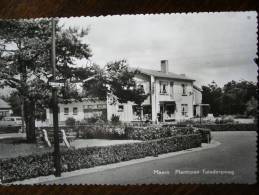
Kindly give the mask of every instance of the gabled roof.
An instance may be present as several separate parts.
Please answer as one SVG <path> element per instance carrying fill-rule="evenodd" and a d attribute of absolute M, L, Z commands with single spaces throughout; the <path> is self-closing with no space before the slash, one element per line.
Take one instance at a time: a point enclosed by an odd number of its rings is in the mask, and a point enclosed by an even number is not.
<path fill-rule="evenodd" d="M 0 98 L 0 109 L 11 109 L 11 106 L 6 102 Z"/>
<path fill-rule="evenodd" d="M 191 81 L 195 81 L 195 79 L 190 78 L 183 74 L 176 74 L 171 72 L 165 73 L 161 71 L 153 70 L 149 69 L 137 68 L 134 70 L 138 70 L 143 74 L 151 76 L 152 74 L 155 77 L 163 78 L 167 78 L 181 80 Z"/>

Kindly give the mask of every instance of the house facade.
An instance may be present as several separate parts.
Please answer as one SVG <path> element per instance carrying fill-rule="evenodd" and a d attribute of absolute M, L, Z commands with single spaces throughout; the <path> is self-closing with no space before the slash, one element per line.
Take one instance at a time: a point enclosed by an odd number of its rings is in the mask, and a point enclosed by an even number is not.
<path fill-rule="evenodd" d="M 107 105 L 106 101 L 101 101 L 96 99 L 84 98 L 83 97 L 82 101 L 71 100 L 71 102 L 69 103 L 60 103 L 58 104 L 59 108 L 59 115 L 58 113 L 59 122 L 62 126 L 68 118 L 73 118 L 77 121 L 81 121 L 85 119 L 88 119 L 92 117 L 101 117 L 99 116 L 104 115 L 106 116 L 107 109 Z M 51 109 L 46 109 L 46 122 L 49 124 L 53 124 L 53 113 Z"/>
<path fill-rule="evenodd" d="M 161 70 L 159 71 L 147 69 L 139 69 L 139 74 L 135 75 L 134 79 L 136 80 L 137 85 L 143 88 L 146 94 L 149 94 L 146 100 L 142 104 L 142 109 L 133 102 L 128 102 L 124 104 L 117 103 L 113 103 L 113 97 L 107 97 L 107 101 L 101 101 L 84 98 L 83 101 L 73 101 L 67 104 L 63 103 L 59 103 L 59 120 L 61 124 L 65 122 L 67 118 L 72 117 L 78 121 L 79 121 L 96 116 L 99 116 L 105 113 L 107 116 L 107 120 L 111 120 L 113 115 L 119 116 L 120 121 L 124 122 L 141 121 L 152 121 L 153 123 L 162 122 L 171 122 L 189 119 L 195 116 L 200 116 L 202 109 L 202 90 L 194 85 L 195 80 L 183 74 L 176 74 L 168 71 L 168 60 L 161 60 Z M 47 123 L 52 124 L 53 117 L 51 109 L 46 109 Z"/>
<path fill-rule="evenodd" d="M 169 72 L 168 67 L 168 60 L 161 60 L 161 71 L 158 71 L 146 69 L 138 69 L 140 73 L 135 76 L 136 81 L 139 86 L 143 87 L 145 93 L 150 94 L 148 98 L 142 104 L 143 108 L 140 108 L 132 102 L 129 102 L 125 104 L 107 104 L 107 116 L 109 121 L 111 119 L 112 115 L 116 115 L 120 117 L 120 120 L 126 122 L 144 120 L 144 121 L 161 122 L 170 122 L 189 119 L 195 116 L 199 116 L 201 110 L 202 94 L 200 89 L 194 85 L 195 79 L 190 78 L 183 74 L 180 75 Z"/>
<path fill-rule="evenodd" d="M 12 114 L 12 110 L 10 105 L 2 99 L 0 99 L 0 119 L 6 116 L 10 116 Z"/>

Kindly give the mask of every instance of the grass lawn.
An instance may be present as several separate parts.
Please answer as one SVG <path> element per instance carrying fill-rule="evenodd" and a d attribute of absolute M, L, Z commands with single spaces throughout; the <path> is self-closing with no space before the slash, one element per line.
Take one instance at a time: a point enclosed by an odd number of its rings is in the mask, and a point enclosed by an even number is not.
<path fill-rule="evenodd" d="M 78 139 L 71 143 L 71 146 L 75 146 L 73 147 L 78 148 L 90 147 L 97 146 L 104 146 L 113 145 L 122 144 L 131 143 L 142 142 L 138 140 L 116 140 L 100 139 Z"/>
<path fill-rule="evenodd" d="M 32 154 L 39 154 L 50 151 L 53 149 L 45 147 L 44 148 L 40 148 L 35 144 L 33 144 L 27 143 L 26 139 L 21 137 L 13 137 L 15 138 L 10 138 L 0 139 L 0 158 L 8 158 L 20 156 L 24 156 Z"/>
<path fill-rule="evenodd" d="M 0 139 L 0 159 L 6 158 L 10 158 L 20 156 L 24 156 L 32 154 L 41 154 L 47 152 L 51 152 L 53 151 L 53 147 L 50 148 L 46 147 L 41 148 L 39 147 L 35 144 L 27 143 L 25 137 L 15 137 L 9 138 L 11 137 L 7 138 Z M 103 146 L 119 144 L 131 143 L 136 142 L 140 142 L 136 140 L 117 140 L 97 139 L 76 139 L 78 140 L 74 140 L 71 144 L 72 147 L 77 148 L 91 147 L 98 146 Z M 62 142 L 60 145 L 61 146 L 61 150 L 68 150 Z"/>

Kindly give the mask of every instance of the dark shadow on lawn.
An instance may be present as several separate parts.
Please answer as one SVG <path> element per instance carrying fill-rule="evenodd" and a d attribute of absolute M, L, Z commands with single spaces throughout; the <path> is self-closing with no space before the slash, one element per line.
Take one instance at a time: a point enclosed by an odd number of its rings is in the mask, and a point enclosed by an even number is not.
<path fill-rule="evenodd" d="M 13 145 L 18 144 L 36 144 L 34 143 L 30 143 L 25 139 L 27 138 L 16 137 L 18 138 L 8 138 L 2 139 L 1 138 L 0 143 L 7 144 L 15 144 Z"/>

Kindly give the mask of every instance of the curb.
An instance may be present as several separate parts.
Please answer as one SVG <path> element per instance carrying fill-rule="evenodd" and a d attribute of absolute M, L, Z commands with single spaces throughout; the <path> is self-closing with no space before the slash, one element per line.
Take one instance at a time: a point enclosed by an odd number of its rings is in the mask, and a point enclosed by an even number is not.
<path fill-rule="evenodd" d="M 176 156 L 193 152 L 195 152 L 207 149 L 214 148 L 220 145 L 221 143 L 217 141 L 213 140 L 212 140 L 210 144 L 202 144 L 202 147 L 197 148 L 193 148 L 176 152 L 173 152 L 159 155 L 158 157 L 147 157 L 139 159 L 135 159 L 133 160 L 116 163 L 89 168 L 77 170 L 70 172 L 66 172 L 62 173 L 61 177 L 55 177 L 54 175 L 44 176 L 40 176 L 42 177 L 28 179 L 21 181 L 16 181 L 11 183 L 3 184 L 1 185 L 29 185 L 40 184 L 44 184 L 44 182 L 55 181 L 62 179 L 79 176 L 82 175 L 95 173 L 108 170 L 122 167 L 146 162 Z"/>

